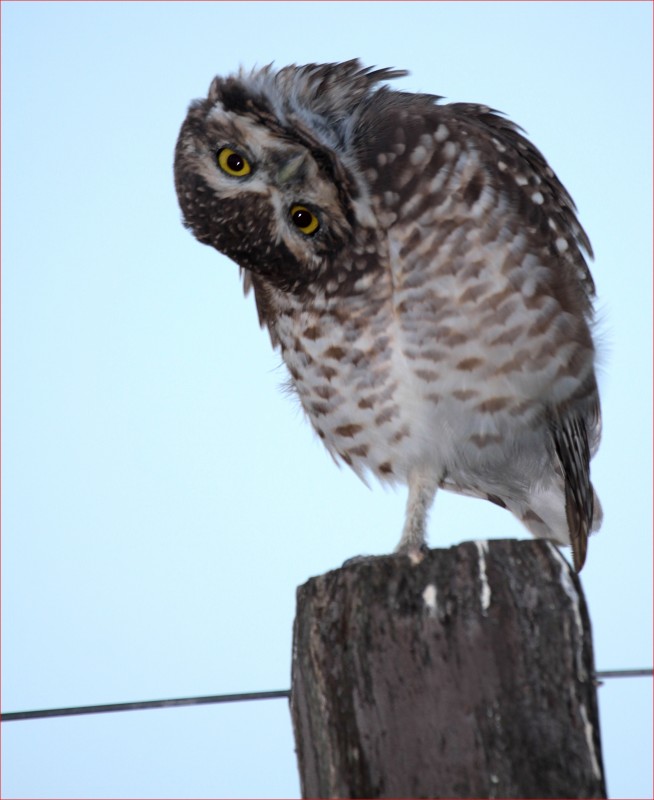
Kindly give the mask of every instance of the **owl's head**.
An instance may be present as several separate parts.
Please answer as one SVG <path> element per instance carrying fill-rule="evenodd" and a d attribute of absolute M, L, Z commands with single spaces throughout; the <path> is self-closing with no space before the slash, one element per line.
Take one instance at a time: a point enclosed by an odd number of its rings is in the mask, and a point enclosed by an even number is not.
<path fill-rule="evenodd" d="M 380 99 L 388 89 L 376 86 L 379 81 L 405 74 L 399 71 L 363 69 L 357 60 L 340 64 L 289 66 L 276 72 L 269 68 L 213 80 L 207 98 L 193 101 L 180 131 L 175 154 L 175 183 L 185 222 L 199 241 L 208 244 L 284 291 L 301 291 L 317 284 L 334 286 L 352 282 L 354 272 L 365 269 L 377 219 L 372 210 L 362 162 L 361 135 L 365 110 L 376 94 Z M 359 267 L 352 255 L 360 252 Z M 345 250 L 350 258 L 340 257 Z"/>

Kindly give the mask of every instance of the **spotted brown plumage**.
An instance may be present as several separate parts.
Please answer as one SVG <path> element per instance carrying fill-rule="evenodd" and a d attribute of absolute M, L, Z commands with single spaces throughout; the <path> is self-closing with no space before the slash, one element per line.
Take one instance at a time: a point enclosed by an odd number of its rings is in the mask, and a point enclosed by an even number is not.
<path fill-rule="evenodd" d="M 502 115 L 480 104 L 442 104 L 436 96 L 393 91 L 383 82 L 406 73 L 390 70 L 370 70 L 354 62 L 261 70 L 213 80 L 207 98 L 193 102 L 180 132 L 175 155 L 175 182 L 185 224 L 199 240 L 230 256 L 242 269 L 246 289 L 253 288 L 260 319 L 281 354 L 305 413 L 329 452 L 360 475 L 409 484 L 407 516 L 398 551 L 409 552 L 424 546 L 427 514 L 438 487 L 488 499 L 514 513 L 534 535 L 572 545 L 575 567 L 582 569 L 589 532 L 599 527 L 602 512 L 589 479 L 589 462 L 600 441 L 600 417 L 591 329 L 594 286 L 585 258 L 592 252 L 569 195 L 538 150 Z"/>

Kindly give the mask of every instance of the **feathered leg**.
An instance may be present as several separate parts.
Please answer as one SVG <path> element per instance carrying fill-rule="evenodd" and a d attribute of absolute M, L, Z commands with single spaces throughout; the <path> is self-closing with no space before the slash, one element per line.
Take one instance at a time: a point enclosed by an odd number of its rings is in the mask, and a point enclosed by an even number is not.
<path fill-rule="evenodd" d="M 437 486 L 432 477 L 428 477 L 419 471 L 415 471 L 410 474 L 408 483 L 409 487 L 409 492 L 406 509 L 405 523 L 400 541 L 395 551 L 399 553 L 409 553 L 419 551 L 425 546 L 426 529 L 428 514 L 435 496 Z"/>

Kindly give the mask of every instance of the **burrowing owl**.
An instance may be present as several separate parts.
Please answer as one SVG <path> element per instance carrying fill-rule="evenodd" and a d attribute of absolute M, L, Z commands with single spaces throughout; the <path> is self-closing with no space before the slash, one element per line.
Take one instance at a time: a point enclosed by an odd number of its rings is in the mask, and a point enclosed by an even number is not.
<path fill-rule="evenodd" d="M 242 267 L 245 286 L 254 290 L 260 320 L 279 349 L 307 417 L 331 454 L 362 476 L 370 472 L 383 481 L 408 483 L 407 517 L 397 551 L 408 552 L 424 547 L 426 519 L 437 487 L 487 499 L 512 511 L 534 535 L 572 546 L 576 570 L 584 564 L 589 532 L 599 527 L 602 513 L 589 478 L 589 462 L 600 441 L 600 414 L 591 329 L 594 285 L 583 253 L 592 254 L 588 239 L 576 217 L 574 203 L 539 151 L 505 117 L 481 104 L 440 104 L 437 96 L 394 91 L 382 83 L 406 72 L 365 69 L 356 62 L 262 69 L 212 81 L 207 98 L 193 102 L 181 129 L 175 153 L 175 183 L 185 223 L 198 239 L 230 257 Z"/>

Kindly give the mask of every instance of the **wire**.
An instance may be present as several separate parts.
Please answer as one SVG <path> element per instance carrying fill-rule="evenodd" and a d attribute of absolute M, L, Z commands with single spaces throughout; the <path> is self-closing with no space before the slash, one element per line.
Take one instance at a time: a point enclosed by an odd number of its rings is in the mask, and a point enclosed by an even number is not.
<path fill-rule="evenodd" d="M 273 691 L 220 695 L 133 702 L 51 709 L 5 713 L 1 715 L 1 722 L 31 719 L 126 711 L 160 708 L 258 700 L 290 697 L 290 690 Z"/>
<path fill-rule="evenodd" d="M 114 712 L 176 707 L 271 699 L 290 698 L 291 690 L 277 690 L 272 691 L 206 696 L 98 705 L 16 712 L 2 713 L 1 722 L 36 719 Z M 616 678 L 651 677 L 654 673 L 653 668 L 600 671 L 595 673 L 596 680 L 601 681 L 605 679 Z"/>
<path fill-rule="evenodd" d="M 595 677 L 600 680 L 608 678 L 625 677 L 650 677 L 654 675 L 654 671 L 652 668 L 646 669 L 630 669 L 618 670 L 600 671 L 595 673 Z"/>

